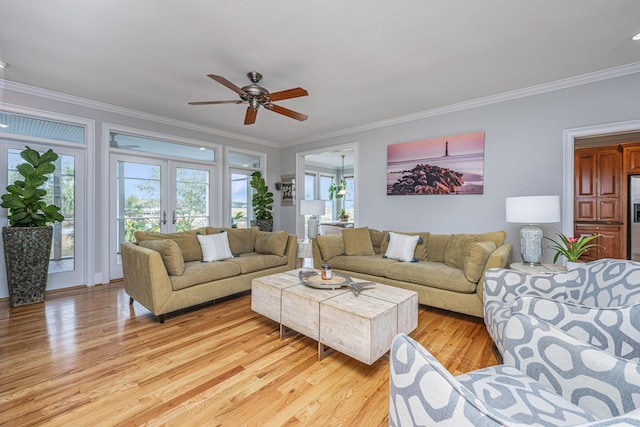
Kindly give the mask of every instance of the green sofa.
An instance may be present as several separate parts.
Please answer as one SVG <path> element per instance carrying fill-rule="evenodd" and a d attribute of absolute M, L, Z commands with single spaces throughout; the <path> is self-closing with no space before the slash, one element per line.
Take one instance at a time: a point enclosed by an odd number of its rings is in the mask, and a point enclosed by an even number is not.
<path fill-rule="evenodd" d="M 483 282 L 484 272 L 489 268 L 507 268 L 510 263 L 512 254 L 512 244 L 505 243 L 506 233 L 502 231 L 474 234 L 432 234 L 428 232 L 400 232 L 380 231 L 364 227 L 353 229 L 344 229 L 341 234 L 319 236 L 312 241 L 314 268 L 320 268 L 322 264 L 330 264 L 332 269 L 359 278 L 416 291 L 420 304 L 432 306 L 478 317 L 483 317 Z M 390 244 L 390 233 L 413 236 L 419 236 L 411 262 L 402 262 L 397 259 L 384 257 Z"/>
<path fill-rule="evenodd" d="M 136 243 L 126 242 L 121 245 L 122 264 L 126 292 L 130 297 L 130 302 L 137 301 L 159 318 L 160 323 L 164 323 L 164 314 L 218 299 L 251 289 L 251 283 L 254 278 L 295 269 L 297 240 L 295 235 L 289 235 L 285 232 L 262 232 L 256 227 L 241 229 L 207 227 L 184 232 L 170 233 L 135 232 Z M 229 250 L 233 256 L 223 260 L 203 263 L 203 253 L 197 235 L 219 234 L 223 232 L 228 233 Z"/>

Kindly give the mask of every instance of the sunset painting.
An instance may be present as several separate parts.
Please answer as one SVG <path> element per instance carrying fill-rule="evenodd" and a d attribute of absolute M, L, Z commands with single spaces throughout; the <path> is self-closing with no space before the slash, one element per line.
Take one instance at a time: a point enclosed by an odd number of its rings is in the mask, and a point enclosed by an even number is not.
<path fill-rule="evenodd" d="M 426 195 L 449 194 L 483 194 L 484 180 L 484 132 L 469 133 L 425 140 L 388 145 L 387 150 L 387 195 Z"/>

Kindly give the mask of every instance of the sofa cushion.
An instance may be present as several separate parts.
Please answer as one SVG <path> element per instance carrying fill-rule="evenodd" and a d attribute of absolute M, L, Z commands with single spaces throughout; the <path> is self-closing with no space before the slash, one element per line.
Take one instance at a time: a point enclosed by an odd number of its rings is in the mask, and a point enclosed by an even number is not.
<path fill-rule="evenodd" d="M 342 233 L 342 237 L 344 241 L 344 253 L 349 256 L 364 255 L 375 255 L 369 232 L 368 227 L 363 227 L 361 228 L 352 228 L 344 229 Z"/>
<path fill-rule="evenodd" d="M 451 235 L 430 234 L 427 242 L 425 261 L 444 263 L 445 254 Z"/>
<path fill-rule="evenodd" d="M 464 270 L 464 262 L 467 251 L 470 245 L 478 240 L 477 234 L 453 234 L 450 239 L 446 249 L 444 263 L 449 266 Z"/>
<path fill-rule="evenodd" d="M 384 257 L 387 258 L 396 259 L 402 262 L 417 262 L 418 260 L 414 256 L 416 246 L 421 238 L 419 235 L 410 236 L 393 232 L 389 232 L 389 242 Z"/>
<path fill-rule="evenodd" d="M 194 261 L 185 263 L 185 270 L 182 276 L 169 276 L 172 287 L 175 291 L 197 285 L 240 275 L 241 271 L 240 265 L 227 261 L 219 261 L 208 263 L 203 263 L 199 261 Z"/>
<path fill-rule="evenodd" d="M 202 234 L 206 234 L 205 228 L 196 229 L 182 232 L 170 233 L 160 233 L 154 232 L 136 231 L 134 235 L 137 242 L 140 242 L 148 240 L 157 240 L 170 239 L 176 242 L 180 249 L 185 262 L 196 261 L 200 261 L 202 258 L 202 253 L 200 245 L 196 236 L 198 233 Z"/>
<path fill-rule="evenodd" d="M 334 234 L 330 235 L 321 235 L 317 236 L 315 240 L 318 246 L 322 260 L 325 261 L 340 255 L 344 255 L 344 242 L 343 238 L 341 234 Z"/>
<path fill-rule="evenodd" d="M 184 261 L 182 253 L 176 242 L 170 239 L 163 239 L 159 240 L 149 240 L 138 242 L 139 246 L 154 250 L 160 253 L 167 272 L 171 276 L 183 275 L 184 271 Z"/>
<path fill-rule="evenodd" d="M 477 235 L 479 241 L 493 241 L 497 247 L 503 245 L 506 239 L 506 231 L 495 231 L 493 232 L 489 232 Z"/>
<path fill-rule="evenodd" d="M 257 226 L 256 227 L 246 228 L 229 228 L 207 227 L 206 230 L 206 234 L 217 234 L 221 232 L 227 232 L 231 251 L 234 255 L 253 252 L 255 251 L 255 242 L 259 229 Z"/>
<path fill-rule="evenodd" d="M 471 282 L 477 283 L 481 277 L 488 259 L 491 254 L 496 250 L 496 244 L 490 240 L 489 241 L 477 242 L 471 244 L 465 257 L 464 268 L 465 277 Z"/>
<path fill-rule="evenodd" d="M 233 258 L 229 244 L 228 233 L 222 231 L 222 233 L 207 235 L 198 234 L 197 238 L 200 243 L 203 255 L 202 262 L 210 262 Z"/>
<path fill-rule="evenodd" d="M 442 289 L 463 293 L 472 293 L 476 291 L 477 283 L 470 283 L 466 278 L 463 271 L 460 269 L 436 262 L 421 261 L 414 263 L 396 263 L 385 266 L 384 271 L 384 277 L 391 279 Z"/>
<path fill-rule="evenodd" d="M 263 254 L 253 252 L 251 253 L 242 254 L 226 261 L 227 262 L 238 264 L 240 266 L 242 275 L 271 268 L 282 266 L 287 264 L 288 260 L 287 256 L 282 256 Z"/>
<path fill-rule="evenodd" d="M 388 265 L 395 264 L 400 264 L 397 260 L 385 258 L 383 258 L 379 255 L 370 255 L 354 256 L 340 255 L 328 260 L 330 263 L 333 269 L 342 270 L 349 272 L 354 272 L 383 277 L 385 269 Z"/>
<path fill-rule="evenodd" d="M 386 231 L 382 231 L 370 228 L 369 231 L 370 237 L 375 254 L 382 254 L 381 249 L 381 245 L 386 239 L 388 234 Z"/>
<path fill-rule="evenodd" d="M 413 257 L 417 260 L 421 260 L 425 259 L 427 251 L 427 247 L 428 241 L 430 234 L 429 232 L 397 232 L 393 231 L 393 233 L 410 236 L 419 236 L 420 238 L 417 243 L 415 249 Z M 391 231 L 386 231 L 385 238 L 381 245 L 380 250 L 380 254 L 385 254 L 389 244 Z"/>
<path fill-rule="evenodd" d="M 285 231 L 272 232 L 258 231 L 255 243 L 255 252 L 261 254 L 267 254 L 279 256 L 284 256 L 286 250 L 288 239 L 288 233 Z"/>

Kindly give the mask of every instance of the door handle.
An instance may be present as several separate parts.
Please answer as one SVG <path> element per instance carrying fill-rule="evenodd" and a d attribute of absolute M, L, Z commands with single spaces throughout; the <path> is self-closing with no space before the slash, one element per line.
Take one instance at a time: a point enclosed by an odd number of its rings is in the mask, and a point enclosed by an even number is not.
<path fill-rule="evenodd" d="M 176 213 L 174 210 L 172 213 L 172 221 L 175 226 L 176 223 Z"/>
<path fill-rule="evenodd" d="M 167 222 L 166 211 L 163 211 L 162 224 L 165 225 L 166 225 Z"/>

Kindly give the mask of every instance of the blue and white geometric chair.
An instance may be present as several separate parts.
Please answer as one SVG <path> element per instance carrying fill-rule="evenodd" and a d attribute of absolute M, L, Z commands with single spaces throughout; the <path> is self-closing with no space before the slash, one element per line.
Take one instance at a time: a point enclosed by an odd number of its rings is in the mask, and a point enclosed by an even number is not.
<path fill-rule="evenodd" d="M 503 354 L 504 329 L 509 318 L 515 313 L 526 313 L 557 327 L 578 339 L 612 355 L 640 362 L 640 263 L 626 260 L 603 259 L 587 263 L 582 267 L 569 272 L 550 275 L 532 275 L 505 269 L 490 269 L 485 273 L 484 292 L 484 318 L 487 329 L 498 351 Z"/>
<path fill-rule="evenodd" d="M 390 360 L 389 426 L 410 426 L 611 426 L 615 425 L 640 426 L 640 367 L 637 363 L 607 354 L 569 336 L 563 331 L 525 315 L 516 314 L 505 324 L 505 364 L 489 367 L 454 377 L 421 345 L 405 335 L 398 335 L 393 341 Z"/>

